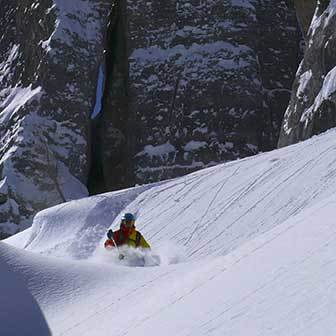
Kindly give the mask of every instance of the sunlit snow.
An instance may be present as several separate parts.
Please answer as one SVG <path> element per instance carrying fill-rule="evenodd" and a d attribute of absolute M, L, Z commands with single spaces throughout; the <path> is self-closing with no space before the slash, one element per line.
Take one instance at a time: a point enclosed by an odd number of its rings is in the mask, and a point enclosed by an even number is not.
<path fill-rule="evenodd" d="M 322 336 L 335 334 L 336 294 L 336 195 L 336 129 L 296 145 L 242 160 L 220 165 L 162 183 L 144 186 L 69 202 L 46 210 L 37 215 L 32 228 L 0 244 L 0 267 L 4 264 L 21 279 L 39 305 L 53 335 L 170 335 L 285 336 L 291 335 Z M 116 254 L 104 250 L 102 246 L 108 227 L 117 228 L 124 211 L 135 213 L 137 220 L 137 226 L 152 246 L 151 255 L 160 255 L 160 266 L 132 267 L 116 262 Z"/>

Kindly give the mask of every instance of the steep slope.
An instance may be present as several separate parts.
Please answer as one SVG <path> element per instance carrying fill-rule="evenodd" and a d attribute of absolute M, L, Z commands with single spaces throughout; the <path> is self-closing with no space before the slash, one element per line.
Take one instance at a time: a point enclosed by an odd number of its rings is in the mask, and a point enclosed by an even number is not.
<path fill-rule="evenodd" d="M 281 147 L 309 138 L 328 129 L 336 126 L 336 61 L 336 37 L 335 33 L 336 21 L 336 3 L 334 0 L 318 1 L 318 6 L 308 32 L 307 41 L 304 58 L 297 72 L 290 103 L 285 114 L 278 145 Z"/>
<path fill-rule="evenodd" d="M 122 209 L 136 213 L 138 220 L 138 226 L 153 245 L 159 248 L 167 242 L 174 241 L 185 248 L 187 257 L 197 259 L 202 256 L 225 254 L 254 237 L 282 223 L 287 219 L 323 199 L 333 195 L 336 187 L 335 150 L 336 152 L 335 129 L 319 137 L 315 137 L 301 144 L 207 169 L 157 185 L 141 187 L 67 203 L 39 213 L 35 218 L 31 231 L 30 238 L 26 233 L 26 248 L 37 252 L 73 258 L 86 258 L 93 254 L 95 248 L 104 236 L 109 226 L 117 227 Z"/>
<path fill-rule="evenodd" d="M 335 217 L 336 163 L 334 153 L 336 149 L 335 129 L 328 133 L 300 144 L 226 165 L 212 168 L 150 188 L 139 195 L 126 209 L 138 212 L 139 226 L 148 237 L 153 231 L 156 240 L 180 241 L 186 248 L 185 261 L 175 264 L 164 263 L 160 267 L 138 268 L 118 266 L 96 256 L 85 261 L 48 257 L 0 244 L 0 261 L 7 264 L 15 274 L 20 275 L 41 307 L 54 335 L 100 335 L 107 331 L 114 335 L 199 335 L 286 336 L 291 335 L 320 336 L 331 335 L 335 332 L 334 319 L 336 311 L 335 289 L 336 278 Z M 58 244 L 60 237 L 74 239 L 69 233 L 69 225 L 76 234 L 84 224 L 83 220 L 90 212 L 97 221 L 113 209 L 113 199 L 122 196 L 114 194 L 103 195 L 110 200 L 109 207 L 87 207 L 97 205 L 102 201 L 98 197 L 72 202 L 41 212 L 31 230 L 33 239 L 28 245 L 30 250 L 56 255 L 61 251 L 49 249 L 53 242 Z M 224 229 L 226 222 L 216 220 L 216 214 L 224 213 L 237 221 L 225 227 L 228 234 L 218 234 L 214 228 Z M 228 185 L 227 174 L 238 184 L 246 185 L 237 198 L 235 184 Z M 240 229 L 246 215 L 252 226 Z M 230 211 L 221 203 L 231 196 Z M 287 164 L 277 170 L 273 164 L 282 160 Z M 234 240 L 235 247 L 229 254 L 223 246 L 231 246 Z M 7 241 L 15 245 L 20 239 L 14 236 Z M 215 235 L 208 245 L 207 230 Z M 204 220 L 197 224 L 193 220 L 197 215 Z M 154 244 L 163 257 L 162 245 Z M 190 232 L 200 232 L 197 238 L 191 237 Z M 198 250 L 187 240 L 197 242 Z M 60 245 L 64 257 L 67 248 Z M 56 236 L 53 227 L 59 226 Z M 260 175 L 259 179 L 254 179 L 254 174 Z M 216 188 L 211 179 L 217 180 Z M 240 168 L 245 174 L 237 174 Z M 271 180 L 275 187 L 270 190 Z M 267 166 L 273 169 L 263 170 Z"/>

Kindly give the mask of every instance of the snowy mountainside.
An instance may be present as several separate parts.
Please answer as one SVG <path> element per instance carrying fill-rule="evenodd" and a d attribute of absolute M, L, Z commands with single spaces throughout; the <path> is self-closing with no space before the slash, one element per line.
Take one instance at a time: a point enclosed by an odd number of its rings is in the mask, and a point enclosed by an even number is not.
<path fill-rule="evenodd" d="M 214 167 L 157 185 L 145 186 L 74 201 L 45 210 L 37 215 L 31 228 L 0 244 L 0 262 L 4 263 L 16 274 L 21 277 L 40 306 L 53 335 L 100 335 L 107 332 L 114 335 L 228 335 L 257 336 L 289 335 L 322 336 L 335 334 L 334 318 L 336 311 L 335 282 L 336 278 L 335 217 L 336 163 L 335 156 L 336 146 L 335 129 L 299 144 L 254 157 Z M 117 227 L 122 211 L 131 211 L 137 214 L 137 226 L 151 244 L 155 253 L 159 253 L 164 261 L 159 267 L 126 267 L 111 263 L 101 247 L 108 226 Z"/>

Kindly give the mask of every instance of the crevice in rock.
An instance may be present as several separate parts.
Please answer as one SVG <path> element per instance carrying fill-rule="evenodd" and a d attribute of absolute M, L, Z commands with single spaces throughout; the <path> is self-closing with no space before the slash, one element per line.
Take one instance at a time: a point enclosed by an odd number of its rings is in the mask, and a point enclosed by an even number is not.
<path fill-rule="evenodd" d="M 306 43 L 308 39 L 309 27 L 315 11 L 318 1 L 316 0 L 310 1 L 300 0 L 294 0 L 297 15 L 299 23 L 300 23 L 301 30 L 303 34 L 306 41 Z"/>
<path fill-rule="evenodd" d="M 88 188 L 91 195 L 119 189 L 132 185 L 132 179 L 130 179 L 131 163 L 128 158 L 130 149 L 131 118 L 128 114 L 127 87 L 128 77 L 127 30 L 126 5 L 124 0 L 116 0 L 113 4 L 110 12 L 105 41 L 104 56 L 104 87 L 100 113 L 91 121 L 91 165 L 88 183 Z"/>
<path fill-rule="evenodd" d="M 262 0 L 257 2 L 256 11 L 258 25 L 257 30 L 258 37 L 256 40 L 256 45 L 258 65 L 258 70 L 260 78 L 260 92 L 262 96 L 258 123 L 259 127 L 258 132 L 258 148 L 262 151 L 270 151 L 277 147 L 283 117 L 290 99 L 292 85 L 294 80 L 297 69 L 303 57 L 303 53 L 300 46 L 303 39 L 298 23 L 293 1 L 287 1 L 278 4 L 279 17 L 275 18 L 269 15 L 272 11 L 273 3 Z M 283 22 L 284 15 L 288 18 L 284 21 L 291 29 L 283 27 L 282 34 L 277 34 L 279 28 Z"/>

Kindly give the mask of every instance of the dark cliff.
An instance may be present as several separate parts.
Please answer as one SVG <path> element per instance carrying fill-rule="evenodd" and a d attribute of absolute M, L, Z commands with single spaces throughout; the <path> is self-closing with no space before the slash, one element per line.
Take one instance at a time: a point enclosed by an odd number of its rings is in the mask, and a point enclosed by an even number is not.
<path fill-rule="evenodd" d="M 299 46 L 300 35 L 298 31 L 294 5 L 289 1 L 191 1 L 187 2 L 165 1 L 147 2 L 133 0 L 120 2 L 112 21 L 108 44 L 112 50 L 107 54 L 106 87 L 102 113 L 98 121 L 100 131 L 99 135 L 102 139 L 100 153 L 104 183 L 106 190 L 170 178 L 218 163 L 252 155 L 276 147 L 283 114 L 288 104 L 292 84 L 300 55 Z"/>
<path fill-rule="evenodd" d="M 291 100 L 285 115 L 279 140 L 279 147 L 289 145 L 307 139 L 328 129 L 336 126 L 336 32 L 336 1 L 319 1 L 317 9 L 308 33 L 304 57 L 297 73 L 292 92 Z"/>
<path fill-rule="evenodd" d="M 317 2 L 317 0 L 294 0 L 296 10 L 298 19 L 305 39 L 307 39 L 307 36 L 310 25 L 316 8 Z"/>

